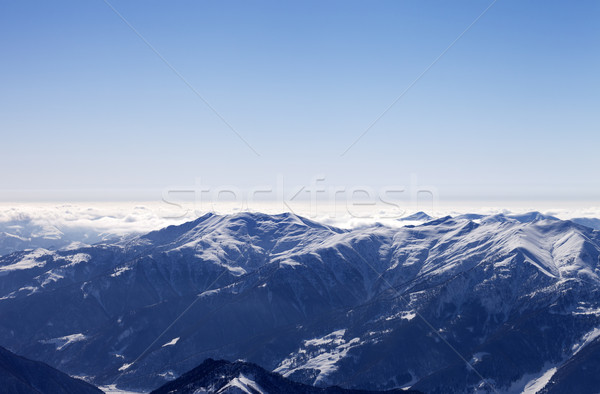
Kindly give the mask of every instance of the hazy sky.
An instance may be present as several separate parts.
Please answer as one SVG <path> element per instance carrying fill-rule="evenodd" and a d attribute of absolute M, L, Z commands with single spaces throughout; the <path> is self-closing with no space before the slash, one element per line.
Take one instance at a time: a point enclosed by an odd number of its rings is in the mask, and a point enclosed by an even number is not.
<path fill-rule="evenodd" d="M 0 1 L 0 114 L 1 146 L 0 199 L 19 198 L 36 189 L 36 196 L 74 195 L 68 190 L 122 191 L 124 198 L 137 198 L 140 190 L 160 191 L 174 185 L 193 185 L 197 177 L 206 185 L 233 185 L 242 189 L 275 184 L 279 176 L 292 184 L 308 184 L 316 175 L 325 175 L 327 185 L 379 187 L 410 184 L 410 175 L 417 176 L 420 183 L 434 186 L 442 198 L 501 197 L 594 200 L 600 198 L 600 110 L 600 1 L 497 1 L 406 93 L 346 154 L 342 154 L 489 5 L 492 1 L 322 1 L 308 2 L 222 1 L 109 1 L 114 7 L 244 139 L 238 137 L 103 0 L 37 1 Z"/>

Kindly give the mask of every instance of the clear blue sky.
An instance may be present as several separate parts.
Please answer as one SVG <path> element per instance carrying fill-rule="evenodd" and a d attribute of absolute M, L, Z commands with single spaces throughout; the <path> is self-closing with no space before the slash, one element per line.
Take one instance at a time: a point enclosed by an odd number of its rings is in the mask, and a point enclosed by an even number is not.
<path fill-rule="evenodd" d="M 274 183 L 278 173 L 291 183 L 304 184 L 317 174 L 326 175 L 328 184 L 381 186 L 407 183 L 412 173 L 423 183 L 436 186 L 442 197 L 464 198 L 494 196 L 597 199 L 600 195 L 600 44 L 600 1 L 499 1 L 342 157 L 344 150 L 490 5 L 492 1 L 325 1 L 301 2 L 229 1 L 110 1 L 113 6 L 149 41 L 260 155 L 255 155 L 102 0 L 50 1 L 1 1 L 0 6 L 0 127 L 2 138 L 0 189 L 162 189 L 170 185 L 191 185 L 198 176 L 208 184 L 232 184 L 242 188 Z"/>

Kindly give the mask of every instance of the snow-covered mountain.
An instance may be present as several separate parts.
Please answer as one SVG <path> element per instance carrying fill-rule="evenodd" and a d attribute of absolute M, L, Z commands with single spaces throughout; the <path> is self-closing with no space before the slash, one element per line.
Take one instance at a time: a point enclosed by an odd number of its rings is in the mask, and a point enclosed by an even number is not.
<path fill-rule="evenodd" d="M 28 218 L 23 218 L 4 222 L 0 222 L 0 256 L 8 254 L 17 251 L 28 249 L 42 248 L 52 250 L 77 248 L 103 241 L 124 237 L 124 235 L 110 233 L 103 230 L 96 230 L 92 228 L 71 228 L 63 226 L 57 226 L 46 223 L 41 223 L 35 222 Z"/>
<path fill-rule="evenodd" d="M 426 222 L 431 220 L 434 219 L 434 218 L 424 212 L 420 211 L 413 214 L 406 216 L 403 217 L 399 220 L 404 221 L 417 221 Z"/>
<path fill-rule="evenodd" d="M 220 360 L 207 359 L 202 364 L 173 381 L 166 384 L 156 390 L 152 391 L 152 394 L 164 394 L 171 393 L 188 394 L 207 393 L 230 394 L 366 394 L 419 394 L 419 392 L 399 389 L 386 391 L 357 390 L 345 389 L 335 386 L 321 388 L 306 385 L 286 379 L 275 373 L 269 372 L 257 365 L 241 361 L 231 362 Z"/>
<path fill-rule="evenodd" d="M 107 203 L 81 206 L 69 204 L 32 204 L 0 204 L 0 256 L 10 253 L 27 249 L 43 248 L 50 250 L 79 247 L 147 233 L 152 230 L 159 229 L 170 224 L 181 224 L 186 220 L 182 217 L 174 217 L 166 211 L 155 205 L 149 204 L 144 205 L 120 203 L 116 204 Z"/>
<path fill-rule="evenodd" d="M 42 360 L 69 373 L 90 378 L 95 384 L 150 390 L 190 370 L 207 358 L 244 359 L 304 384 L 378 390 L 407 387 L 430 393 L 494 392 L 511 392 L 556 387 L 575 374 L 568 368 L 590 352 L 598 359 L 594 344 L 600 325 L 600 233 L 588 227 L 541 214 L 445 217 L 395 229 L 381 225 L 349 230 L 326 226 L 291 214 L 271 215 L 244 213 L 226 216 L 208 214 L 192 222 L 121 241 L 58 251 L 37 249 L 0 257 L 0 344 L 29 357 Z"/>

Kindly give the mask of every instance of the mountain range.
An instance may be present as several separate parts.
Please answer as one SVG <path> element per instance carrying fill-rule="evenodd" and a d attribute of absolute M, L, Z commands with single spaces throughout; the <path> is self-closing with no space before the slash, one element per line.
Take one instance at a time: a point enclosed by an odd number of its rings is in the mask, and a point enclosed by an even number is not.
<path fill-rule="evenodd" d="M 377 225 L 347 230 L 324 225 L 293 214 L 270 215 L 255 213 L 228 215 L 207 214 L 191 222 L 142 235 L 60 250 L 36 249 L 15 252 L 0 257 L 0 345 L 101 386 L 110 385 L 144 391 L 152 390 L 192 370 L 207 359 L 246 360 L 291 380 L 311 386 L 374 390 L 409 388 L 429 393 L 500 392 L 558 392 L 576 381 L 581 393 L 592 392 L 597 386 L 591 374 L 600 366 L 598 338 L 600 334 L 600 232 L 587 226 L 534 212 L 523 215 L 464 215 L 434 219 L 420 215 L 421 224 L 392 227 Z"/>

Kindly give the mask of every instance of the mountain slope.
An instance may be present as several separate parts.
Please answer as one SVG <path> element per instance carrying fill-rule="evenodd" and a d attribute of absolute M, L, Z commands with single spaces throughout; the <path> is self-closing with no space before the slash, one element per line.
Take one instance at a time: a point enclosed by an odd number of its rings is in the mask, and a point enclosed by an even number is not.
<path fill-rule="evenodd" d="M 555 368 L 548 373 L 549 377 L 548 382 L 539 393 L 541 394 L 558 394 L 568 392 L 576 392 L 582 394 L 592 394 L 597 393 L 600 386 L 600 340 L 598 337 L 600 330 L 596 329 L 586 339 L 581 346 L 577 348 L 573 356 L 557 368 Z"/>
<path fill-rule="evenodd" d="M 7 394 L 27 394 L 36 393 L 45 394 L 49 393 L 56 394 L 101 394 L 102 391 L 87 383 L 81 380 L 73 378 L 43 363 L 29 360 L 14 354 L 0 346 L 0 384 L 2 393 Z"/>

